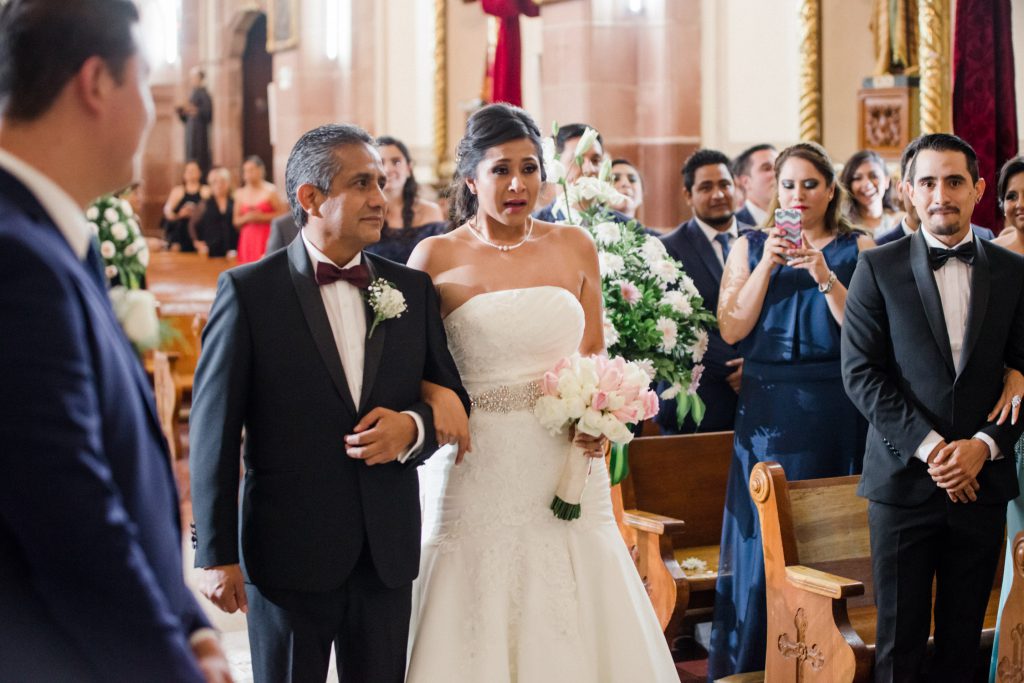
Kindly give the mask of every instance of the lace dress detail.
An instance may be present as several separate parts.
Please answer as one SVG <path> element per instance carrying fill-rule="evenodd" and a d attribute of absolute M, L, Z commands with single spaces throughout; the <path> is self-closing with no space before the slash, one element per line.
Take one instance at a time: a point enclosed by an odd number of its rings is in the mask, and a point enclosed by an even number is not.
<path fill-rule="evenodd" d="M 557 286 L 495 291 L 476 296 L 451 313 L 445 323 L 451 350 L 469 395 L 489 402 L 472 412 L 470 421 L 473 449 L 457 467 L 452 464 L 451 449 L 441 449 L 421 470 L 424 505 L 424 545 L 420 576 L 414 590 L 413 641 L 408 681 L 412 683 L 452 682 L 579 681 L 678 681 L 678 676 L 648 598 L 613 519 L 607 470 L 596 461 L 584 495 L 582 517 L 569 523 L 554 517 L 549 508 L 570 445 L 565 435 L 550 435 L 533 416 L 528 387 L 563 357 L 575 352 L 583 336 L 584 312 L 573 294 Z"/>

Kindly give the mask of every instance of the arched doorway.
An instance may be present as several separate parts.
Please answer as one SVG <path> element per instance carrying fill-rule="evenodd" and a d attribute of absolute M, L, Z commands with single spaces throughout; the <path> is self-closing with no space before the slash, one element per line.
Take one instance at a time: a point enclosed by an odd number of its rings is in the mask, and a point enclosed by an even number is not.
<path fill-rule="evenodd" d="M 266 177 L 273 180 L 273 150 L 271 142 L 268 97 L 268 88 L 273 76 L 273 59 L 266 49 L 267 39 L 267 19 L 265 14 L 260 13 L 247 31 L 245 45 L 241 58 L 242 64 L 242 154 L 243 158 L 253 155 L 259 156 L 266 165 Z"/>

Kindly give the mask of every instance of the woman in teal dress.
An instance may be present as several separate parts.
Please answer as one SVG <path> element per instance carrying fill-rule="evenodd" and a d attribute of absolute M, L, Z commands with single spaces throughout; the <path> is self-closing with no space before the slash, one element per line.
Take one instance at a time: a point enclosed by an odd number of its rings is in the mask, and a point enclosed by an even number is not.
<path fill-rule="evenodd" d="M 1006 162 L 1001 170 L 997 185 L 997 199 L 1004 216 L 1004 228 L 993 242 L 1024 256 L 1024 157 L 1019 156 Z M 1008 595 L 1013 576 L 1012 553 L 1012 543 L 1017 533 L 1024 529 L 1024 496 L 1019 496 L 1007 504 L 1007 545 L 1000 602 L 1000 622 L 1003 607 Z M 1002 403 L 1024 393 L 1024 384 L 1019 373 L 1010 370 L 1004 390 Z M 1024 438 L 1016 445 L 1015 452 L 1018 480 L 1024 492 Z M 990 681 L 995 683 L 998 663 L 998 649 L 999 643 L 997 630 L 993 651 L 990 673 Z M 1018 416 L 1019 401 L 1010 417 L 1015 423 Z M 1008 411 L 1004 408 L 1001 418 L 1006 419 Z M 991 418 L 995 417 L 995 410 Z"/>
<path fill-rule="evenodd" d="M 773 208 L 798 209 L 802 215 L 802 248 L 789 250 L 769 211 L 768 229 L 751 231 L 740 237 L 730 252 L 722 283 L 718 314 L 722 339 L 738 345 L 745 361 L 735 427 L 734 454 L 728 480 L 709 659 L 710 680 L 741 672 L 763 670 L 765 663 L 766 613 L 764 568 L 759 520 L 747 487 L 755 463 L 770 459 L 781 463 L 790 479 L 806 479 L 856 474 L 861 471 L 867 423 L 845 395 L 840 368 L 840 334 L 847 287 L 852 277 L 860 250 L 875 245 L 869 237 L 855 230 L 839 215 L 843 192 L 826 151 L 814 143 L 801 143 L 784 150 L 776 160 L 777 196 Z"/>

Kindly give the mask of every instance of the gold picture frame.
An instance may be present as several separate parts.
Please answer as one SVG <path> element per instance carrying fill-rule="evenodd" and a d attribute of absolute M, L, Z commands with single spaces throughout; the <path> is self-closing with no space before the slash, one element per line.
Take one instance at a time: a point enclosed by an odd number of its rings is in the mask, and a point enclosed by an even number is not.
<path fill-rule="evenodd" d="M 267 52 L 272 53 L 294 48 L 299 44 L 299 8 L 300 0 L 269 0 L 267 12 Z"/>

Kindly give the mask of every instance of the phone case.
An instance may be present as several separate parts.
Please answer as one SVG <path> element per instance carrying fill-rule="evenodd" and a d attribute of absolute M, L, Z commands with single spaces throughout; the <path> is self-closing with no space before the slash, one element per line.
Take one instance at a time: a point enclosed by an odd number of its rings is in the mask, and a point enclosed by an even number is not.
<path fill-rule="evenodd" d="M 801 211 L 794 209 L 776 209 L 775 214 L 775 226 L 784 232 L 783 239 L 790 243 L 790 248 L 798 249 L 802 248 L 802 215 Z"/>

